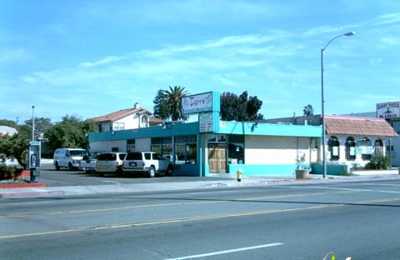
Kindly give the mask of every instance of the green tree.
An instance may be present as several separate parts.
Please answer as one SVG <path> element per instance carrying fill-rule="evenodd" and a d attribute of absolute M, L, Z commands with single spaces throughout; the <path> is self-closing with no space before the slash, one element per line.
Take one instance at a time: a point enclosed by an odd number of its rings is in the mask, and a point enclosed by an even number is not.
<path fill-rule="evenodd" d="M 0 153 L 7 157 L 15 158 L 22 167 L 25 168 L 27 167 L 27 158 L 29 146 L 29 143 L 31 139 L 31 129 L 25 125 L 21 126 L 17 126 L 16 129 L 19 132 L 11 136 L 7 135 L 0 138 Z"/>
<path fill-rule="evenodd" d="M 53 127 L 55 125 L 52 123 L 50 118 L 46 118 L 40 117 L 42 118 L 35 118 L 34 124 L 35 128 L 34 134 L 35 138 L 35 140 L 38 140 L 43 139 L 44 135 L 44 133 Z M 31 134 L 32 132 L 32 119 L 30 119 L 25 121 L 25 125 L 30 128 Z"/>
<path fill-rule="evenodd" d="M 258 96 L 250 96 L 247 102 L 247 108 L 246 106 L 248 117 L 251 120 L 261 120 L 265 117 L 261 114 L 257 112 L 261 109 L 263 102 L 256 97 Z"/>
<path fill-rule="evenodd" d="M 18 128 L 18 124 L 15 122 L 11 120 L 2 119 L 1 121 L 0 119 L 0 126 L 7 126 L 12 127 L 16 129 Z"/>
<path fill-rule="evenodd" d="M 246 121 L 259 120 L 263 119 L 263 115 L 257 112 L 262 108 L 262 101 L 257 98 L 257 96 L 250 96 L 249 98 L 247 91 L 244 91 L 241 95 L 237 96 L 237 95 L 233 93 L 227 92 L 222 93 L 220 101 L 221 101 L 221 119 L 228 121 L 234 120 L 239 121 Z"/>
<path fill-rule="evenodd" d="M 161 90 L 158 90 L 157 94 L 153 101 L 154 105 L 155 103 L 154 109 L 154 113 L 153 113 L 156 118 L 159 118 L 164 120 L 168 118 L 170 116 L 169 112 L 166 98 L 165 91 L 160 89 Z"/>
<path fill-rule="evenodd" d="M 303 115 L 306 116 L 312 116 L 314 112 L 314 110 L 312 106 L 313 105 L 308 104 L 308 105 L 304 107 L 303 111 Z"/>
<path fill-rule="evenodd" d="M 228 121 L 237 120 L 238 118 L 237 114 L 238 106 L 238 98 L 236 94 L 228 92 L 224 92 L 221 96 L 220 103 L 220 109 L 221 119 L 224 120 Z"/>
<path fill-rule="evenodd" d="M 67 115 L 63 117 L 61 122 L 55 124 L 55 126 L 46 131 L 45 136 L 49 143 L 49 145 L 52 149 L 56 149 L 62 147 L 76 148 L 80 147 L 84 148 L 88 148 L 89 144 L 87 134 L 93 132 L 98 132 L 98 128 L 96 124 L 89 120 L 82 121 L 82 120 L 75 116 L 69 116 Z"/>
<path fill-rule="evenodd" d="M 173 88 L 169 86 L 169 90 L 164 90 L 163 93 L 168 111 L 169 116 L 170 116 L 172 121 L 182 120 L 186 120 L 188 118 L 182 114 L 182 98 L 186 96 L 187 92 L 184 87 L 178 86 L 174 86 Z"/>

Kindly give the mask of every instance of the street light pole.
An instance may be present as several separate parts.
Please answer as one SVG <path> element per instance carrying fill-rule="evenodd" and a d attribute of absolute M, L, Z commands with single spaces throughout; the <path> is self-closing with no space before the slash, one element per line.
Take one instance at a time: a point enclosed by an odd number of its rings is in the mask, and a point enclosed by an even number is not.
<path fill-rule="evenodd" d="M 33 104 L 32 109 L 32 141 L 35 141 L 35 133 L 34 135 L 35 131 L 35 127 L 34 116 L 34 111 L 35 107 Z"/>
<path fill-rule="evenodd" d="M 325 111 L 324 88 L 324 73 L 323 58 L 323 54 L 325 50 L 331 42 L 338 38 L 342 36 L 351 36 L 355 35 L 355 32 L 351 31 L 344 34 L 342 34 L 338 35 L 333 38 L 326 44 L 324 48 L 321 48 L 321 109 L 322 129 L 322 140 L 321 138 L 322 146 L 322 158 L 323 178 L 325 179 L 327 174 L 326 155 L 326 140 Z"/>

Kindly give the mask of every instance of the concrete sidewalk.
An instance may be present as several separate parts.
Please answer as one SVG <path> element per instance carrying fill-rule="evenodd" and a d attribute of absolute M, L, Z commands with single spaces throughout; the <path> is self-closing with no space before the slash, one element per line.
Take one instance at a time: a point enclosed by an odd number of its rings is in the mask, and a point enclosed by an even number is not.
<path fill-rule="evenodd" d="M 370 181 L 377 180 L 400 180 L 400 176 L 397 170 L 388 170 L 384 171 L 357 171 L 353 176 L 328 176 L 324 180 L 321 175 L 310 175 L 310 179 L 300 180 L 296 180 L 294 175 L 288 176 L 248 176 L 244 175 L 242 180 L 239 183 L 234 176 L 228 175 L 221 180 L 221 175 L 212 175 L 209 177 L 204 177 L 199 180 L 193 181 L 180 181 L 163 183 L 121 184 L 117 182 L 113 184 L 102 185 L 82 186 L 51 187 L 35 188 L 0 189 L 0 198 L 19 198 L 49 196 L 65 196 L 82 195 L 105 194 L 139 193 L 178 190 L 187 190 L 232 187 L 264 186 L 273 185 L 291 185 L 316 184 L 338 182 Z M 196 179 L 201 177 L 192 177 Z"/>

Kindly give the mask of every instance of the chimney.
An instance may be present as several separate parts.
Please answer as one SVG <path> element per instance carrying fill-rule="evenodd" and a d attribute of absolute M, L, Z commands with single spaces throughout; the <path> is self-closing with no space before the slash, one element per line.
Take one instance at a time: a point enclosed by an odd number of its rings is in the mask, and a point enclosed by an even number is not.
<path fill-rule="evenodd" d="M 134 109 L 138 109 L 142 107 L 141 106 L 140 103 L 136 102 L 134 106 Z"/>

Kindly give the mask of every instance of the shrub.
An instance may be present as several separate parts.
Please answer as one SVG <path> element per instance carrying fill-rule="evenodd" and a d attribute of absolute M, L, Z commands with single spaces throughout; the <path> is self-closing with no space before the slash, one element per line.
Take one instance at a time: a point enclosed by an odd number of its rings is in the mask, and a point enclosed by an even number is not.
<path fill-rule="evenodd" d="M 391 160 L 390 156 L 387 156 L 380 155 L 373 157 L 370 162 L 366 164 L 365 169 L 372 170 L 385 170 L 390 168 L 391 164 Z"/>
<path fill-rule="evenodd" d="M 23 170 L 22 168 L 18 168 L 14 166 L 10 166 L 2 165 L 0 167 L 0 180 L 7 180 L 11 179 L 15 180 L 21 175 Z"/>

